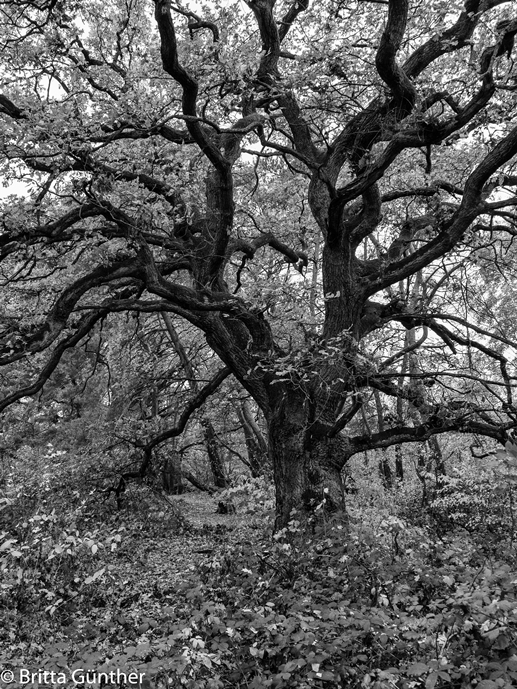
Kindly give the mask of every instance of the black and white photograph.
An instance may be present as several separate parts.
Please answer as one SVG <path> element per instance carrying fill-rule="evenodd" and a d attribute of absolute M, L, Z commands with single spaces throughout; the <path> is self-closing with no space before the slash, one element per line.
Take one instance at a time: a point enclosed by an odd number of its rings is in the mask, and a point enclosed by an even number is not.
<path fill-rule="evenodd" d="M 517 1 L 496 0 L 0 0 L 0 689 L 511 689 L 517 686 L 517 45 Z"/>

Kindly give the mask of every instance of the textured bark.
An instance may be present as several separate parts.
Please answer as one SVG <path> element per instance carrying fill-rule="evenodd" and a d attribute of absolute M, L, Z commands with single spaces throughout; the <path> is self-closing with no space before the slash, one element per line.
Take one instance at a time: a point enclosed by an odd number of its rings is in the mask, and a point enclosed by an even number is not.
<path fill-rule="evenodd" d="M 184 490 L 180 456 L 174 451 L 163 461 L 162 472 L 162 483 L 164 491 L 168 494 L 175 495 L 183 494 Z"/>
<path fill-rule="evenodd" d="M 393 473 L 387 456 L 385 452 L 382 452 L 380 461 L 379 462 L 379 471 L 384 487 L 388 490 L 393 489 Z M 381 432 L 385 431 L 384 413 L 379 393 L 377 390 L 373 392 L 376 406 L 378 430 Z"/>
<path fill-rule="evenodd" d="M 336 519 L 345 524 L 347 523 L 344 486 L 341 477 L 343 446 L 340 438 L 316 437 L 309 432 L 310 422 L 308 414 L 309 406 L 303 396 L 292 395 L 282 401 L 269 420 L 269 443 L 276 490 L 276 530 L 285 528 L 291 520 L 299 521 L 304 526 L 323 522 L 329 519 Z"/>
<path fill-rule="evenodd" d="M 404 474 L 403 451 L 401 445 L 395 445 L 395 473 L 397 481 L 404 481 Z"/>
<path fill-rule="evenodd" d="M 183 474 L 184 479 L 189 481 L 193 485 L 200 490 L 209 494 L 213 494 L 213 489 L 209 486 L 202 482 L 199 478 L 195 476 L 190 472 L 185 471 Z"/>
<path fill-rule="evenodd" d="M 446 475 L 445 461 L 444 460 L 443 455 L 439 441 L 435 436 L 428 441 L 432 463 L 437 479 Z"/>
<path fill-rule="evenodd" d="M 205 443 L 215 486 L 219 488 L 227 488 L 227 483 L 223 463 L 216 440 L 216 434 L 212 423 L 205 414 L 201 420 L 204 430 Z M 168 313 L 163 313 L 162 315 L 168 334 L 179 357 L 183 368 L 188 378 L 189 386 L 194 393 L 199 394 L 199 386 L 196 379 L 194 370 L 191 362 Z"/>
<path fill-rule="evenodd" d="M 384 487 L 388 490 L 392 490 L 394 481 L 393 474 L 388 458 L 384 454 L 379 463 L 379 470 Z"/>
<path fill-rule="evenodd" d="M 268 464 L 268 445 L 252 416 L 245 400 L 237 409 L 237 414 L 242 425 L 248 457 L 249 466 L 252 477 L 256 478 L 263 475 Z"/>
<path fill-rule="evenodd" d="M 213 425 L 210 420 L 204 418 L 202 422 L 204 429 L 204 435 L 207 452 L 215 486 L 223 489 L 228 486 L 228 482 L 224 468 L 224 466 L 217 442 L 216 434 Z"/>

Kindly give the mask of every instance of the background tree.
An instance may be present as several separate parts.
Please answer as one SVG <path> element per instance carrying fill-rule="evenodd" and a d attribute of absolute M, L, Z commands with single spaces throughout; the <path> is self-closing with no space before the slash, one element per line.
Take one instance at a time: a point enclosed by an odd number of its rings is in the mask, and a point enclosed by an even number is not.
<path fill-rule="evenodd" d="M 359 452 L 428 439 L 445 432 L 475 433 L 501 440 L 515 422 L 512 328 L 497 319 L 497 292 L 483 297 L 487 265 L 512 275 L 517 139 L 512 52 L 517 23 L 506 0 L 419 3 L 402 0 L 368 3 L 249 0 L 246 8 L 233 1 L 207 8 L 156 1 L 136 0 L 113 2 L 2 2 L 3 92 L 0 96 L 4 180 L 23 182 L 23 192 L 4 200 L 0 238 L 2 410 L 39 392 L 55 373 L 63 355 L 120 312 L 169 314 L 196 327 L 222 363 L 221 369 L 186 406 L 176 426 L 144 445 L 146 457 L 163 441 L 180 433 L 189 417 L 230 373 L 255 401 L 266 419 L 277 501 L 277 527 L 286 526 L 294 508 L 308 514 L 324 500 L 327 512 L 344 512 L 341 472 L 349 458 Z M 407 409 L 357 433 L 353 417 L 374 414 L 376 404 Z M 407 353 L 419 352 L 416 365 L 407 365 Z"/>

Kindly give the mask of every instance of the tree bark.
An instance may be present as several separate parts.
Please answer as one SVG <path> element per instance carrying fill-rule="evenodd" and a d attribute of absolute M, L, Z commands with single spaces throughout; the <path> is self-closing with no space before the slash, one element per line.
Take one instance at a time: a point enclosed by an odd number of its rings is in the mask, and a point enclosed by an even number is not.
<path fill-rule="evenodd" d="M 249 466 L 252 477 L 256 478 L 263 475 L 268 461 L 268 449 L 267 444 L 253 419 L 245 400 L 236 409 L 239 420 L 242 425 L 248 457 Z"/>
<path fill-rule="evenodd" d="M 300 522 L 301 528 L 305 529 L 309 524 L 316 525 L 331 520 L 339 521 L 346 526 L 348 522 L 346 511 L 344 487 L 341 476 L 343 449 L 343 442 L 339 436 L 332 438 L 311 434 L 307 400 L 300 396 L 290 394 L 283 399 L 268 420 L 270 457 L 272 462 L 276 492 L 276 518 L 275 529 L 280 530 L 288 526 L 291 519 Z"/>
<path fill-rule="evenodd" d="M 392 490 L 394 481 L 393 477 L 393 473 L 388 459 L 384 451 L 382 457 L 379 463 L 379 472 L 384 486 L 386 490 Z"/>
<path fill-rule="evenodd" d="M 219 449 L 214 428 L 210 420 L 209 421 L 206 417 L 202 419 L 202 424 L 204 428 L 204 435 L 207 452 L 215 486 L 223 489 L 228 486 L 228 481 Z"/>
<path fill-rule="evenodd" d="M 402 445 L 395 445 L 395 472 L 397 480 L 401 483 L 404 479 L 404 471 L 403 454 Z"/>
<path fill-rule="evenodd" d="M 212 472 L 215 486 L 219 488 L 226 488 L 228 483 L 224 469 L 223 463 L 216 440 L 216 434 L 212 423 L 205 413 L 201 418 L 201 423 L 204 429 L 204 436 L 208 458 Z M 162 316 L 167 331 L 175 350 L 179 357 L 183 368 L 188 377 L 190 387 L 193 392 L 198 393 L 199 387 L 196 378 L 194 369 L 171 319 L 169 314 L 164 312 Z"/>
<path fill-rule="evenodd" d="M 391 490 L 393 487 L 393 473 L 387 456 L 385 450 L 381 454 L 381 458 L 379 462 L 379 472 L 384 486 L 386 490 Z M 385 430 L 384 415 L 380 395 L 378 391 L 374 391 L 374 397 L 376 405 L 378 428 L 379 432 L 383 432 Z"/>
<path fill-rule="evenodd" d="M 442 452 L 438 438 L 433 437 L 428 440 L 430 451 L 431 457 L 433 462 L 433 466 L 437 477 L 437 482 L 441 476 L 442 477 L 446 475 L 446 470 Z"/>
<path fill-rule="evenodd" d="M 190 472 L 184 470 L 183 474 L 183 478 L 188 481 L 197 488 L 201 491 L 206 492 L 211 495 L 214 492 L 212 488 L 204 483 L 199 478 L 195 476 Z"/>
<path fill-rule="evenodd" d="M 181 463 L 181 459 L 177 452 L 173 451 L 164 460 L 162 468 L 162 483 L 164 491 L 168 494 L 173 495 L 183 494 L 184 490 Z"/>

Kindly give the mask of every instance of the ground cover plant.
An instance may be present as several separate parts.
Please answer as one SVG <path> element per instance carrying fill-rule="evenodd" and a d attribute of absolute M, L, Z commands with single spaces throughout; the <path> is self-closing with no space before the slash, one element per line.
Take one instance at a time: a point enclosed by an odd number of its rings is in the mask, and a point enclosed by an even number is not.
<path fill-rule="evenodd" d="M 3 497 L 0 548 L 2 631 L 0 664 L 17 678 L 25 667 L 40 675 L 18 684 L 37 686 L 55 683 L 60 676 L 81 678 L 81 672 L 104 673 L 108 686 L 123 686 L 120 673 L 141 673 L 144 686 L 227 687 L 512 687 L 517 679 L 517 577 L 509 508 L 499 511 L 488 538 L 478 518 L 479 498 L 461 499 L 463 484 L 446 485 L 446 498 L 438 492 L 427 508 L 415 507 L 414 495 L 423 496 L 416 475 L 397 491 L 386 491 L 380 474 L 359 479 L 357 491 L 350 499 L 350 524 L 346 533 L 341 522 L 316 522 L 310 534 L 294 516 L 287 528 L 272 537 L 271 490 L 267 481 L 250 480 L 213 497 L 194 491 L 171 498 L 147 484 L 133 485 L 121 511 L 113 497 L 103 502 L 102 491 L 80 496 L 76 477 L 69 475 L 61 491 L 43 486 L 38 501 L 30 503 L 28 486 L 15 481 L 24 474 L 18 469 Z M 436 507 L 445 500 L 473 518 L 470 525 L 435 520 Z M 230 495 L 238 506 L 238 515 L 216 515 L 217 500 Z M 493 472 L 491 502 L 501 494 Z M 57 477 L 65 475 L 59 462 L 53 467 Z"/>

